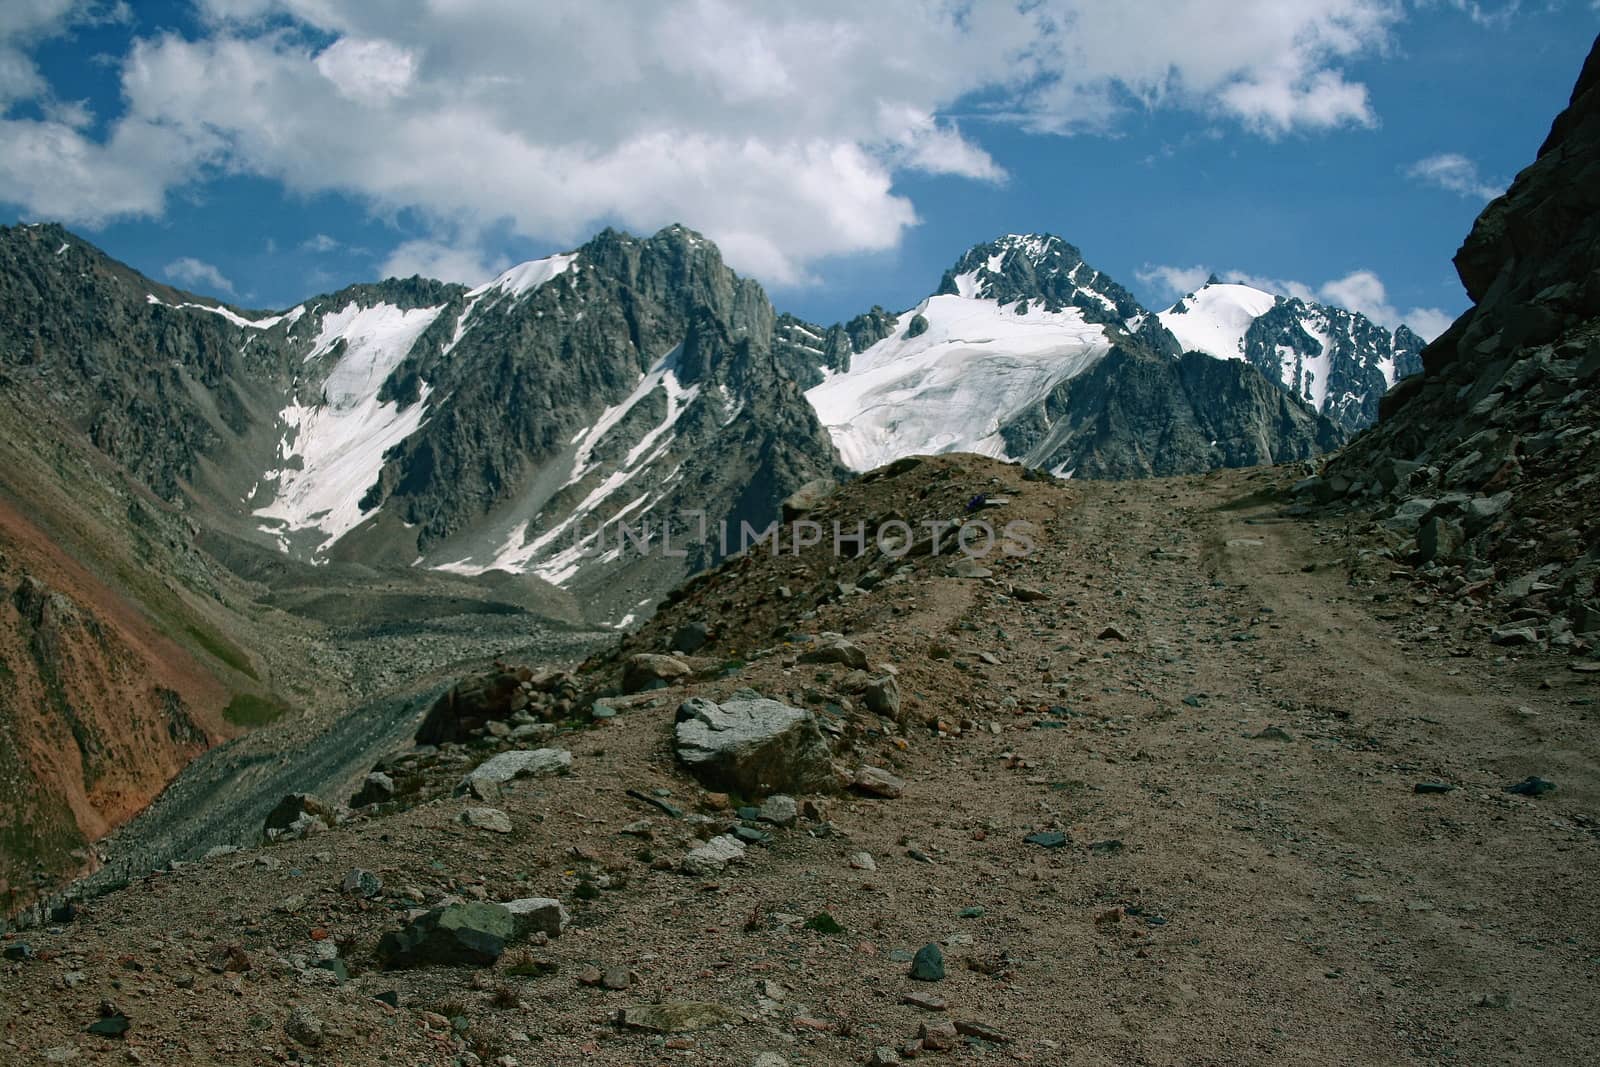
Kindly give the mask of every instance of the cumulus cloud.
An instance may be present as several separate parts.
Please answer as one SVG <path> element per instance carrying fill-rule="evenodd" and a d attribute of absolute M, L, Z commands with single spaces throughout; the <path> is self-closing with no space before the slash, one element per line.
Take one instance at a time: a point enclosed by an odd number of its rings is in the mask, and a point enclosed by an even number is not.
<path fill-rule="evenodd" d="M 1187 267 L 1147 265 L 1135 275 L 1163 300 L 1175 300 L 1195 291 L 1214 273 L 1225 282 L 1245 285 L 1309 302 L 1323 303 L 1361 313 L 1371 320 L 1391 330 L 1403 324 L 1429 342 L 1443 332 L 1455 319 L 1447 311 L 1433 307 L 1413 307 L 1402 312 L 1390 301 L 1385 284 L 1373 270 L 1361 269 L 1315 286 L 1297 280 L 1272 278 L 1237 270 L 1215 272 L 1204 266 Z"/>
<path fill-rule="evenodd" d="M 221 292 L 231 296 L 235 294 L 234 286 L 221 272 L 216 266 L 193 257 L 182 257 L 167 264 L 164 269 L 165 276 L 177 284 L 194 288 L 204 288 L 214 292 Z"/>
<path fill-rule="evenodd" d="M 415 213 L 442 235 L 477 237 L 495 228 L 547 243 L 573 243 L 611 221 L 643 232 L 680 220 L 716 239 L 734 266 L 774 283 L 804 282 L 811 262 L 834 254 L 892 249 L 918 214 L 895 180 L 909 171 L 996 183 L 1007 176 L 972 133 L 995 121 L 1048 133 L 1112 132 L 1128 112 L 1174 108 L 1271 136 L 1375 121 L 1366 88 L 1344 72 L 1349 62 L 1383 52 L 1402 9 L 1390 0 L 1036 0 L 974 4 L 945 0 L 820 0 L 802 5 L 748 4 L 722 0 L 559 0 L 529 5 L 490 0 L 375 5 L 354 0 L 199 0 L 205 33 L 195 39 L 165 33 L 135 40 L 121 67 L 125 110 L 103 135 L 51 118 L 0 121 L 0 180 L 30 212 L 93 224 L 126 215 L 160 215 L 168 191 L 218 171 L 265 177 L 299 193 L 341 192 L 360 198 L 377 214 Z M 0 29 L 0 85 L 24 96 L 43 92 L 36 76 L 7 70 Z M 70 0 L 25 0 L 61 12 Z"/>
<path fill-rule="evenodd" d="M 1462 196 L 1486 201 L 1499 196 L 1505 191 L 1505 185 L 1486 181 L 1481 178 L 1476 163 L 1464 156 L 1456 153 L 1441 153 L 1421 159 L 1407 168 L 1405 172 L 1408 177 Z"/>
<path fill-rule="evenodd" d="M 381 267 L 383 277 L 407 278 L 416 275 L 475 287 L 497 276 L 512 264 L 503 257 L 490 260 L 478 249 L 419 239 L 402 243 L 392 251 Z"/>

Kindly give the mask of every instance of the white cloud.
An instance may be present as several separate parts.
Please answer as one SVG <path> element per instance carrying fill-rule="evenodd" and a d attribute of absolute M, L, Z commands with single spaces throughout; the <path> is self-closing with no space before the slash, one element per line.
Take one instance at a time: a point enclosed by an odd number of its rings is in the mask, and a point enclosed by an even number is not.
<path fill-rule="evenodd" d="M 1402 312 L 1390 302 L 1385 285 L 1375 271 L 1361 269 L 1315 286 L 1291 279 L 1278 279 L 1235 270 L 1215 272 L 1204 266 L 1183 267 L 1159 265 L 1147 265 L 1135 274 L 1141 282 L 1152 287 L 1159 299 L 1174 300 L 1194 291 L 1214 273 L 1225 282 L 1241 284 L 1309 302 L 1323 303 L 1361 313 L 1374 322 L 1392 330 L 1402 323 L 1429 342 L 1440 334 L 1453 322 L 1455 317 L 1442 309 L 1431 307 L 1414 307 Z"/>
<path fill-rule="evenodd" d="M 721 0 L 551 0 L 533 5 L 486 0 L 375 5 L 355 0 L 200 0 L 204 36 L 149 36 L 134 43 L 121 70 L 126 110 L 103 141 L 63 121 L 10 120 L 0 125 L 0 184 L 32 213 L 93 224 L 127 214 L 160 214 L 166 192 L 220 169 L 279 181 L 294 193 L 351 193 L 380 215 L 411 212 L 471 244 L 492 227 L 548 243 L 575 243 L 606 222 L 644 232 L 680 220 L 717 240 L 734 266 L 777 284 L 804 282 L 812 263 L 828 255 L 891 249 L 918 217 L 895 178 L 912 171 L 997 183 L 1005 172 L 973 137 L 973 116 L 1052 132 L 1114 131 L 1119 118 L 1142 109 L 1180 109 L 1270 135 L 1374 121 L 1366 88 L 1343 73 L 1345 63 L 1383 52 L 1402 8 L 1391 0 L 1038 0 L 971 4 L 957 0 L 819 0 L 803 5 L 750 4 Z M 40 93 L 39 83 L 13 74 L 14 93 Z"/>
<path fill-rule="evenodd" d="M 488 261 L 480 250 L 424 240 L 410 240 L 394 248 L 379 270 L 384 277 L 406 278 L 416 275 L 475 287 L 495 277 L 512 265 L 503 257 Z"/>
<path fill-rule="evenodd" d="M 1408 177 L 1465 197 L 1483 200 L 1495 199 L 1505 191 L 1505 186 L 1481 179 L 1476 163 L 1464 156 L 1456 153 L 1441 153 L 1421 159 L 1407 168 L 1405 172 Z"/>
<path fill-rule="evenodd" d="M 1157 294 L 1159 299 L 1173 301 L 1195 291 L 1207 281 L 1211 274 L 1210 269 L 1202 266 L 1185 267 L 1146 264 L 1143 268 L 1136 270 L 1135 274 L 1138 280 L 1151 288 Z"/>
<path fill-rule="evenodd" d="M 235 291 L 233 285 L 216 266 L 193 257 L 182 257 L 167 264 L 164 269 L 165 276 L 170 280 L 180 285 L 194 287 L 203 287 L 213 291 L 233 295 Z"/>
<path fill-rule="evenodd" d="M 341 248 L 341 243 L 336 239 L 326 234 L 318 233 L 302 242 L 299 247 L 302 251 L 320 254 L 325 254 Z"/>

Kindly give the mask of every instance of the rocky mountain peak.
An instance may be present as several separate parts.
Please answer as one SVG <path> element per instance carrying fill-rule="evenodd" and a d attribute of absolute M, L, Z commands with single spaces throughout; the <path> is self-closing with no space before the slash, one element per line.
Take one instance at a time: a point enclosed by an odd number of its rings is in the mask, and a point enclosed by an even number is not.
<path fill-rule="evenodd" d="M 936 294 L 993 300 L 1004 306 L 1025 302 L 1051 313 L 1077 307 L 1088 321 L 1107 324 L 1123 322 L 1143 310 L 1133 295 L 1110 278 L 1087 264 L 1078 248 L 1051 234 L 1009 234 L 969 249 L 944 275 Z"/>

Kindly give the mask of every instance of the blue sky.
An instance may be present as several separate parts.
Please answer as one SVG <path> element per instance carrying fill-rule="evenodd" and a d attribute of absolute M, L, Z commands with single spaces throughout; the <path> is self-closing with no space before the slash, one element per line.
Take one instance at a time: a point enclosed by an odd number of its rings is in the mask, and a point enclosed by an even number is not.
<path fill-rule="evenodd" d="M 678 220 L 715 238 L 734 267 L 764 280 L 780 308 L 827 323 L 879 304 L 900 309 L 922 298 L 966 247 L 1004 232 L 1057 232 L 1152 306 L 1161 306 L 1212 272 L 1350 306 L 1433 335 L 1466 305 L 1449 260 L 1483 203 L 1531 160 L 1600 27 L 1596 0 L 1535 2 L 1352 0 L 1036 0 L 1027 4 L 894 0 L 868 5 L 829 0 L 790 7 L 723 0 L 371 3 L 354 0 L 212 0 L 131 4 L 62 0 L 8 0 L 0 16 L 0 218 L 60 220 L 149 275 L 246 306 L 273 307 L 394 270 L 475 282 L 513 262 L 572 247 L 607 223 L 642 233 Z"/>

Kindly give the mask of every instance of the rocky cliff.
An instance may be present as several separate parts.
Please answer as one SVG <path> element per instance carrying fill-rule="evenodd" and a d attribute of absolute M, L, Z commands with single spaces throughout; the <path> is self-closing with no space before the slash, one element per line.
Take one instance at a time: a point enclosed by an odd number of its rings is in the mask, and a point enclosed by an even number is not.
<path fill-rule="evenodd" d="M 1518 175 L 1506 194 L 1486 207 L 1454 259 L 1473 306 L 1421 354 L 1426 376 L 1403 380 L 1383 398 L 1381 422 L 1330 464 L 1326 477 L 1302 487 L 1309 496 L 1379 502 L 1398 550 L 1413 552 L 1442 590 L 1489 608 L 1501 622 L 1502 642 L 1584 647 L 1582 635 L 1600 632 L 1600 348 L 1600 45 L 1599 41 L 1580 74 L 1568 108 L 1557 118 L 1534 163 Z"/>

